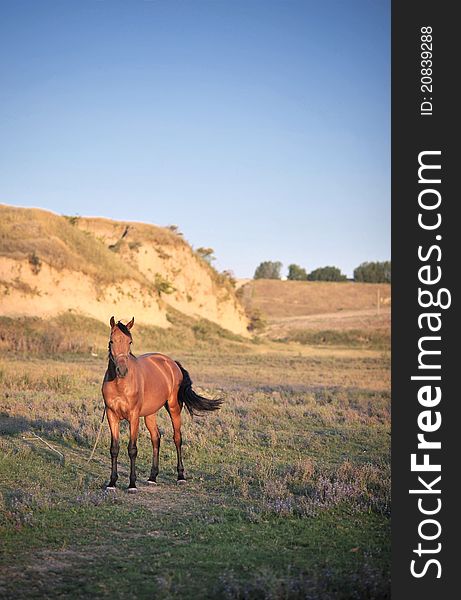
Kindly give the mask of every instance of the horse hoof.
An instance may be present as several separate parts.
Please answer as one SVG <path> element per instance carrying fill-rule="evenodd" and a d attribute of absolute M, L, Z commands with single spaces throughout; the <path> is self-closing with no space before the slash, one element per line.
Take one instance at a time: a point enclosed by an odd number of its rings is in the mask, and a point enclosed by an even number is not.
<path fill-rule="evenodd" d="M 106 486 L 106 491 L 115 491 L 116 489 L 116 487 L 114 486 Z"/>
<path fill-rule="evenodd" d="M 133 494 L 138 492 L 138 489 L 136 487 L 132 487 L 127 489 L 128 493 Z"/>
<path fill-rule="evenodd" d="M 155 481 L 149 480 L 147 482 L 148 484 L 153 486 L 157 486 L 159 484 Z"/>
<path fill-rule="evenodd" d="M 186 479 L 179 479 L 176 481 L 178 482 L 176 483 L 181 485 L 186 483 Z"/>

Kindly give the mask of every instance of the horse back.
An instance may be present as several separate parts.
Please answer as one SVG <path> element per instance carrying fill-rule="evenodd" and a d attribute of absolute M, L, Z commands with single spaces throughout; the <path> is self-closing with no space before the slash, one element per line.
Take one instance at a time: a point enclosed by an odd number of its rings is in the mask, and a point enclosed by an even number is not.
<path fill-rule="evenodd" d="M 141 411 L 141 416 L 154 413 L 163 406 L 170 397 L 177 394 L 182 378 L 181 370 L 173 359 L 161 353 L 149 353 L 137 357 L 137 364 L 142 375 L 143 385 L 143 395 Z"/>
<path fill-rule="evenodd" d="M 144 367 L 154 366 L 160 368 L 167 369 L 171 369 L 174 376 L 181 379 L 182 375 L 180 368 L 174 360 L 168 356 L 164 354 L 160 353 L 147 353 L 137 357 L 137 362 Z"/>

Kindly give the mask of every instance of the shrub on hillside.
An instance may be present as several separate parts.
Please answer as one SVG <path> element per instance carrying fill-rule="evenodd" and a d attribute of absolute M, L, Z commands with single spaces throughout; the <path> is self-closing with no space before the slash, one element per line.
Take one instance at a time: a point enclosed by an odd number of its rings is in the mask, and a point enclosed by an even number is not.
<path fill-rule="evenodd" d="M 196 249 L 196 252 L 199 256 L 210 264 L 216 259 L 214 255 L 214 250 L 213 248 L 205 247 L 200 247 Z"/>
<path fill-rule="evenodd" d="M 259 309 L 254 309 L 249 316 L 249 320 L 248 331 L 253 332 L 260 332 L 266 327 L 267 323 Z"/>
<path fill-rule="evenodd" d="M 77 225 L 80 219 L 80 216 L 78 215 L 68 216 L 70 215 L 63 215 L 63 216 L 70 224 L 74 226 Z"/>
<path fill-rule="evenodd" d="M 165 294 L 172 294 L 176 289 L 171 283 L 170 281 L 163 277 L 160 273 L 156 273 L 154 281 L 154 287 L 159 297 L 162 293 Z"/>
<path fill-rule="evenodd" d="M 224 280 L 230 282 L 231 286 L 235 288 L 237 281 L 235 275 L 232 270 L 225 270 L 220 274 L 224 279 Z"/>
<path fill-rule="evenodd" d="M 306 280 L 308 279 L 308 275 L 305 269 L 306 268 L 301 267 L 298 265 L 294 264 L 290 264 L 288 268 L 288 274 L 287 279 L 290 280 Z"/>
<path fill-rule="evenodd" d="M 340 269 L 334 266 L 327 266 L 313 270 L 308 276 L 308 280 L 313 281 L 335 281 L 335 282 L 347 280 L 347 276 L 341 273 Z"/>
<path fill-rule="evenodd" d="M 282 263 L 278 261 L 264 261 L 255 269 L 254 279 L 281 279 L 281 273 Z"/>
<path fill-rule="evenodd" d="M 391 283 L 391 261 L 385 261 L 383 262 L 365 262 L 358 266 L 354 271 L 354 281 L 372 283 Z"/>
<path fill-rule="evenodd" d="M 29 256 L 29 263 L 31 267 L 32 272 L 36 275 L 40 272 L 42 265 L 42 263 L 38 255 L 37 255 L 34 250 Z"/>

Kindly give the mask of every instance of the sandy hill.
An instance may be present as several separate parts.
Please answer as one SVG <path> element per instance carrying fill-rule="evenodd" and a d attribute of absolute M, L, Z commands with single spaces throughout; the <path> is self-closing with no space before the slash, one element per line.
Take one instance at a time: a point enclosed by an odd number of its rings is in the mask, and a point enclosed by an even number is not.
<path fill-rule="evenodd" d="M 390 284 L 375 284 L 348 282 L 323 282 L 262 280 L 242 280 L 237 283 L 239 297 L 249 314 L 259 312 L 268 324 L 266 333 L 271 337 L 281 337 L 290 330 L 310 329 L 351 329 L 390 328 L 391 288 Z"/>
<path fill-rule="evenodd" d="M 247 334 L 247 320 L 230 281 L 211 267 L 175 230 L 142 223 L 122 222 L 99 218 L 67 217 L 38 209 L 23 209 L 0 204 L 0 314 L 4 316 L 31 316 L 46 317 L 69 311 L 82 313 L 106 322 L 113 313 L 117 318 L 126 319 L 134 315 L 140 323 L 168 327 L 167 311 L 170 306 L 191 317 L 205 318 L 235 333 Z"/>
<path fill-rule="evenodd" d="M 381 307 L 386 307 L 390 306 L 391 289 L 389 284 L 375 284 L 348 282 L 318 282 L 269 280 L 262 279 L 242 281 L 239 291 L 243 304 L 250 310 L 259 309 L 269 321 L 279 319 L 315 315 L 347 310 L 361 310 L 376 309 L 378 293 Z"/>

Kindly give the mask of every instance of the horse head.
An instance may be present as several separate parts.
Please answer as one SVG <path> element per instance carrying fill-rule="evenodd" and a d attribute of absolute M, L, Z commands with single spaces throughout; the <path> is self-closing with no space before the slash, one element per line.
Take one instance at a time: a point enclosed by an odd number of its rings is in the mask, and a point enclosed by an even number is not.
<path fill-rule="evenodd" d="M 126 376 L 128 372 L 128 358 L 130 354 L 130 346 L 132 342 L 132 336 L 130 331 L 134 324 L 134 317 L 126 325 L 119 321 L 116 323 L 114 318 L 112 315 L 110 322 L 111 330 L 109 344 L 109 358 L 114 364 L 117 376 L 122 378 Z"/>

